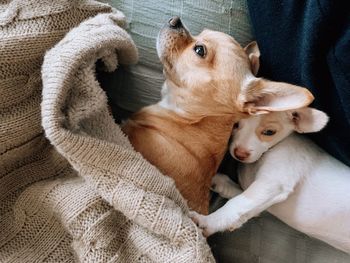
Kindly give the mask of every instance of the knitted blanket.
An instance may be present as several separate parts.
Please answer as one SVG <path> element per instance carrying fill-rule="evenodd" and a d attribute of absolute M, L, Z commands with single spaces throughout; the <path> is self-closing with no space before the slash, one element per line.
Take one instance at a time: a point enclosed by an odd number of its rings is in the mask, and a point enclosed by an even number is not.
<path fill-rule="evenodd" d="M 137 50 L 130 37 L 122 28 L 125 24 L 123 14 L 106 5 L 93 1 L 56 0 L 52 1 L 1 1 L 0 8 L 0 206 L 0 262 L 203 262 L 214 262 L 209 248 L 195 225 L 187 216 L 188 209 L 184 200 L 175 187 L 173 180 L 163 175 L 140 155 L 133 150 L 132 146 L 108 113 L 106 97 L 95 78 L 95 62 L 100 59 L 109 71 L 114 70 L 118 63 L 128 64 L 137 62 Z M 78 26 L 79 22 L 93 16 Z M 67 33 L 73 26 L 77 27 Z"/>

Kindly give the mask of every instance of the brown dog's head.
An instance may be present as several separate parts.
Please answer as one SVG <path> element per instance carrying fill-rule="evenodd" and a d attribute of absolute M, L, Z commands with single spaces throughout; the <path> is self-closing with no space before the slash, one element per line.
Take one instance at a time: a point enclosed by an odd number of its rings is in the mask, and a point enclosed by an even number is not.
<path fill-rule="evenodd" d="M 314 99 L 307 89 L 284 83 L 274 82 L 255 77 L 259 67 L 259 50 L 255 41 L 243 48 L 229 35 L 215 31 L 205 30 L 197 36 L 192 36 L 178 17 L 172 17 L 160 31 L 157 41 L 157 49 L 158 55 L 164 67 L 164 74 L 166 79 L 162 92 L 163 98 L 166 97 L 167 106 L 190 115 L 195 114 L 199 116 L 230 114 L 241 112 L 256 114 L 298 108 L 306 106 Z"/>

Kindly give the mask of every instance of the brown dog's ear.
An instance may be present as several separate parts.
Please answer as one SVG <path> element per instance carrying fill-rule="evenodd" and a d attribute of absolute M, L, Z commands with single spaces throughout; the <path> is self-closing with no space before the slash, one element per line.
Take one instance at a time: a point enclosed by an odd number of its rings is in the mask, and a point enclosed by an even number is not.
<path fill-rule="evenodd" d="M 306 133 L 317 132 L 324 128 L 327 123 L 329 119 L 329 118 L 326 113 L 316 109 L 308 107 L 304 108 L 298 109 L 295 110 L 287 112 L 289 120 L 293 123 L 294 127 L 294 130 L 299 133 Z"/>
<path fill-rule="evenodd" d="M 250 62 L 252 74 L 256 76 L 256 75 L 258 72 L 260 64 L 259 59 L 260 55 L 260 51 L 258 47 L 258 45 L 256 41 L 252 41 L 254 42 L 250 42 L 244 49 L 246 53 L 248 56 Z"/>
<path fill-rule="evenodd" d="M 274 82 L 258 78 L 254 78 L 244 87 L 239 99 L 242 107 L 242 111 L 254 115 L 262 114 L 275 111 L 283 111 L 301 108 L 309 105 L 314 99 L 313 95 L 305 88 L 281 82 Z"/>

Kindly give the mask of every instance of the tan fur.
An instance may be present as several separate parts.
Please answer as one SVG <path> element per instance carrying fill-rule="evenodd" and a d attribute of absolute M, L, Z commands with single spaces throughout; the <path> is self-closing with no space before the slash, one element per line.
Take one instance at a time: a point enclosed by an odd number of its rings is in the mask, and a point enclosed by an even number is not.
<path fill-rule="evenodd" d="M 208 214 L 209 196 L 209 190 L 212 177 L 216 172 L 225 152 L 227 143 L 232 127 L 233 119 L 233 115 L 206 117 L 197 122 L 193 122 L 169 111 L 161 109 L 157 106 L 150 106 L 137 113 L 133 117 L 123 129 L 128 135 L 130 140 L 136 149 L 149 161 L 160 169 L 164 174 L 172 177 L 175 181 L 178 188 L 192 209 Z"/>
<path fill-rule="evenodd" d="M 163 60 L 167 85 L 171 88 L 172 97 L 176 105 L 183 110 L 184 114 L 178 114 L 155 105 L 144 108 L 130 119 L 123 128 L 136 150 L 165 174 L 173 178 L 178 188 L 192 209 L 207 214 L 209 205 L 209 191 L 211 179 L 215 174 L 226 150 L 233 123 L 242 118 L 237 100 L 242 79 L 251 66 L 243 49 L 230 37 L 222 33 L 205 30 L 198 36 L 175 42 L 170 31 L 167 41 L 171 43 L 179 43 L 174 47 L 169 49 L 172 53 Z M 193 52 L 193 43 L 202 43 L 206 45 L 208 56 L 203 60 Z"/>
<path fill-rule="evenodd" d="M 132 116 L 130 120 L 123 126 L 123 130 L 128 136 L 135 149 L 165 174 L 173 178 L 178 188 L 188 203 L 190 208 L 203 214 L 207 214 L 209 205 L 209 190 L 212 178 L 215 174 L 226 150 L 233 124 L 245 116 L 247 111 L 244 107 L 247 102 L 242 94 L 242 85 L 247 75 L 252 76 L 251 69 L 252 65 L 245 50 L 231 37 L 223 33 L 205 30 L 199 36 L 192 36 L 185 28 L 173 29 L 166 25 L 161 31 L 158 38 L 157 51 L 164 68 L 165 82 L 162 92 L 162 98 L 166 97 L 170 108 L 165 107 L 158 104 L 147 107 Z M 205 46 L 207 53 L 203 59 L 194 52 L 194 46 L 200 44 Z"/>
<path fill-rule="evenodd" d="M 245 91 L 244 96 L 246 101 L 245 106 L 247 112 L 251 114 L 259 114 L 268 113 L 272 111 L 283 111 L 291 109 L 302 108 L 307 106 L 314 100 L 314 96 L 307 89 L 294 85 L 282 82 L 277 82 L 271 81 L 264 79 L 260 78 L 253 81 L 251 81 Z"/>

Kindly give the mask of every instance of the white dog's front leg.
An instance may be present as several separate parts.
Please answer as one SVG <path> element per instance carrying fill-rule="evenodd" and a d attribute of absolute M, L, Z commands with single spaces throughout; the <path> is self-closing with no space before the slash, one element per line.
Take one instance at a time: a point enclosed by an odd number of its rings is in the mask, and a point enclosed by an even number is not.
<path fill-rule="evenodd" d="M 195 212 L 191 212 L 190 216 L 199 227 L 203 229 L 203 233 L 206 237 L 218 231 L 233 230 L 238 228 L 249 219 L 257 215 L 272 205 L 285 200 L 293 189 L 287 189 L 277 182 L 272 182 L 268 180 L 259 179 L 254 182 L 241 194 L 231 199 L 222 207 L 213 213 L 207 216 L 201 215 Z"/>

